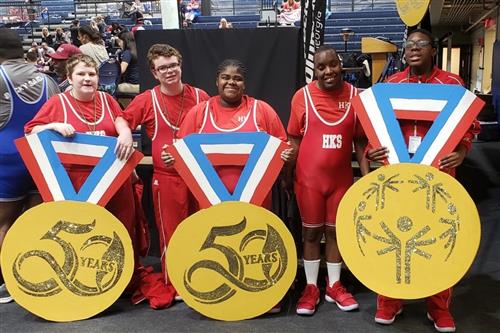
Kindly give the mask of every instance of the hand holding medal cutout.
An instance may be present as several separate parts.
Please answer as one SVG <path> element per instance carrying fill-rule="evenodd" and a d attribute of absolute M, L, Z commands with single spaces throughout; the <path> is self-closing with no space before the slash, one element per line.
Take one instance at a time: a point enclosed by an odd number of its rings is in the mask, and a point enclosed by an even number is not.
<path fill-rule="evenodd" d="M 8 289 L 18 304 L 35 314 L 48 320 L 64 322 L 89 318 L 103 311 L 116 301 L 130 281 L 134 266 L 134 256 L 130 236 L 122 223 L 104 207 L 127 179 L 142 157 L 141 153 L 135 151 L 128 159 L 119 160 L 114 152 L 118 144 L 116 138 L 81 134 L 76 133 L 71 137 L 63 137 L 55 132 L 46 130 L 17 140 L 16 145 L 45 202 L 24 212 L 9 230 L 2 247 L 1 264 Z M 64 166 L 69 164 L 83 166 L 92 170 L 80 188 L 76 191 Z"/>
<path fill-rule="evenodd" d="M 453 166 L 456 161 L 452 158 L 442 158 L 453 152 L 480 111 L 484 103 L 473 94 L 459 85 L 432 84 L 378 84 L 354 97 L 352 102 L 370 142 L 376 148 L 370 151 L 370 158 L 375 160 L 386 159 L 386 165 L 358 180 L 348 191 L 342 200 L 337 215 L 337 234 L 340 251 L 347 265 L 361 282 L 379 294 L 398 299 L 415 299 L 433 295 L 452 286 L 459 281 L 471 265 L 479 246 L 480 236 L 479 216 L 474 203 L 464 188 L 452 177 L 438 170 L 440 166 Z M 419 143 L 409 140 L 410 148 L 405 141 L 397 119 L 434 121 L 426 134 Z"/>

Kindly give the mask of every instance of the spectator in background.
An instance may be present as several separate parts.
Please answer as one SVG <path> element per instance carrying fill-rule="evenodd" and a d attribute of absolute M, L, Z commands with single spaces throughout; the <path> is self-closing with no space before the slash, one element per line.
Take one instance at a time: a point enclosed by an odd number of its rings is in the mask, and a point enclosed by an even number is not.
<path fill-rule="evenodd" d="M 50 33 L 48 28 L 47 27 L 43 27 L 42 30 L 42 34 L 41 39 L 43 44 L 43 42 L 47 43 L 48 46 L 53 47 L 54 45 L 54 38 Z"/>
<path fill-rule="evenodd" d="M 225 18 L 221 18 L 219 25 L 219 29 L 224 29 L 231 28 L 233 27 L 231 23 L 226 20 Z"/>
<path fill-rule="evenodd" d="M 131 32 L 134 34 L 136 33 L 134 32 L 141 30 L 145 30 L 144 25 L 144 18 L 142 17 L 140 17 L 136 19 L 136 24 L 131 28 Z"/>
<path fill-rule="evenodd" d="M 40 60 L 44 66 L 49 64 L 50 60 L 49 54 L 55 53 L 55 50 L 51 47 L 45 42 L 42 42 L 41 47 L 38 48 L 38 51 Z M 48 70 L 48 69 L 49 68 L 45 69 Z"/>
<path fill-rule="evenodd" d="M 118 23 L 114 22 L 110 24 L 112 25 L 111 26 L 110 31 L 111 35 L 116 37 L 119 34 L 124 31 L 128 31 L 127 27 Z"/>
<path fill-rule="evenodd" d="M 38 56 L 39 51 L 38 53 L 39 46 L 37 42 L 35 41 L 33 41 L 29 50 L 27 51 L 30 52 L 30 51 L 35 52 Z"/>
<path fill-rule="evenodd" d="M 185 16 L 185 20 L 188 26 L 192 23 L 196 21 L 197 17 L 201 15 L 201 11 L 199 1 L 197 0 L 190 0 L 186 8 Z"/>
<path fill-rule="evenodd" d="M 79 41 L 78 34 L 79 36 L 78 32 L 80 27 L 80 23 L 78 19 L 74 19 L 76 20 L 73 20 L 71 25 L 70 26 L 71 43 L 76 46 L 78 47 L 81 46 L 81 42 Z"/>
<path fill-rule="evenodd" d="M 31 50 L 27 52 L 25 57 L 26 59 L 26 63 L 34 65 L 37 69 L 41 69 L 40 68 L 38 61 L 38 53 L 34 51 Z"/>
<path fill-rule="evenodd" d="M 61 27 L 57 27 L 59 28 L 56 28 L 54 45 L 54 49 L 57 51 L 58 48 L 61 44 L 65 44 L 69 43 L 69 40 L 66 34 L 62 28 Z"/>
<path fill-rule="evenodd" d="M 82 53 L 79 48 L 71 44 L 62 44 L 55 53 L 49 54 L 49 56 L 52 60 L 52 68 L 56 76 L 56 80 L 58 84 L 59 88 L 61 92 L 65 92 L 71 85 L 68 80 L 67 77 L 66 65 L 67 61 L 71 56 Z"/>
<path fill-rule="evenodd" d="M 98 68 L 103 62 L 108 60 L 109 56 L 103 41 L 99 33 L 90 26 L 84 26 L 79 28 L 79 39 L 82 44 L 80 47 L 81 52 L 92 57 L 97 64 Z"/>
<path fill-rule="evenodd" d="M 47 21 L 49 17 L 49 12 L 47 7 L 46 7 L 40 12 L 41 16 L 41 17 L 43 21 Z"/>
<path fill-rule="evenodd" d="M 95 19 L 96 24 L 99 32 L 101 36 L 104 36 L 106 29 L 106 23 L 105 23 L 103 18 L 101 15 L 97 15 Z"/>
<path fill-rule="evenodd" d="M 178 7 L 179 23 L 181 23 L 183 28 L 186 24 L 185 20 L 186 6 L 183 2 L 183 0 L 178 0 Z"/>
<path fill-rule="evenodd" d="M 134 0 L 134 1 L 132 4 L 128 13 L 129 17 L 133 19 L 133 20 L 137 20 L 138 18 L 142 18 L 143 16 L 144 11 L 144 7 L 140 0 Z"/>
<path fill-rule="evenodd" d="M 287 0 L 286 2 L 282 4 L 280 13 L 278 16 L 278 22 L 282 25 L 293 25 L 296 21 L 300 21 L 301 17 L 300 16 L 301 13 L 300 2 L 301 1 L 297 2 L 294 0 Z"/>
<path fill-rule="evenodd" d="M 117 90 L 118 92 L 127 93 L 132 93 L 139 94 L 139 73 L 137 61 L 137 54 L 136 45 L 133 33 L 125 31 L 120 33 L 117 37 L 117 41 L 120 48 L 122 49 L 120 67 L 121 67 L 122 81 L 123 82 L 118 85 Z"/>

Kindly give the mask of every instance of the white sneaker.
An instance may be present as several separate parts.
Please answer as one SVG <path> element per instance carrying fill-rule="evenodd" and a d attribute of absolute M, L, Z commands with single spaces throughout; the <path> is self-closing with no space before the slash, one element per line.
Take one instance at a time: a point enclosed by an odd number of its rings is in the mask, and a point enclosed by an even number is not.
<path fill-rule="evenodd" d="M 1 285 L 0 286 L 0 304 L 4 304 L 12 302 L 13 300 L 12 296 L 8 293 L 5 283 Z"/>

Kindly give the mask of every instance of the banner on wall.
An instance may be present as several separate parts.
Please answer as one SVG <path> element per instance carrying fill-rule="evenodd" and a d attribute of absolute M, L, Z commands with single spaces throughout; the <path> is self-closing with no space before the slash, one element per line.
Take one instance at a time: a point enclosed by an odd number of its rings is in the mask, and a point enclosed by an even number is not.
<path fill-rule="evenodd" d="M 303 39 L 303 44 L 305 68 L 305 78 L 307 83 L 309 83 L 313 80 L 314 74 L 314 54 L 316 49 L 323 44 L 324 38 L 325 22 L 326 0 L 301 0 L 302 12 L 302 22 L 301 26 Z"/>

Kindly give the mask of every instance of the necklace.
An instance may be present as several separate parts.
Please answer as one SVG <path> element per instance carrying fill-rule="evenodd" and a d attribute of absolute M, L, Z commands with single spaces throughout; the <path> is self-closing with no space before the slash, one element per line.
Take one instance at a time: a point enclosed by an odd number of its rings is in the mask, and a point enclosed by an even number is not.
<path fill-rule="evenodd" d="M 176 134 L 179 129 L 181 119 L 183 114 L 184 108 L 184 101 L 185 91 L 184 86 L 182 87 L 181 104 L 180 111 L 177 117 L 177 119 L 175 125 L 171 126 L 170 126 L 172 130 L 173 134 L 173 140 L 175 143 L 176 138 Z M 160 87 L 160 94 L 162 102 L 162 106 L 160 109 L 168 121 L 173 120 L 169 115 L 167 104 L 165 101 L 163 94 Z"/>
<path fill-rule="evenodd" d="M 71 90 L 70 93 L 71 95 L 74 99 L 76 103 L 75 104 L 77 110 L 83 121 L 87 126 L 91 134 L 95 134 L 96 133 L 97 113 L 95 96 L 94 95 L 93 102 L 93 118 L 94 118 L 92 123 L 86 118 L 83 112 L 80 108 L 80 102 L 74 95 L 73 90 Z M 93 127 L 90 126 L 92 125 Z"/>

